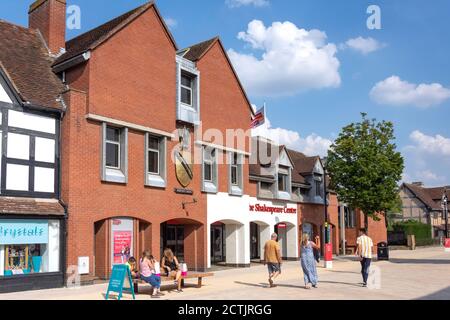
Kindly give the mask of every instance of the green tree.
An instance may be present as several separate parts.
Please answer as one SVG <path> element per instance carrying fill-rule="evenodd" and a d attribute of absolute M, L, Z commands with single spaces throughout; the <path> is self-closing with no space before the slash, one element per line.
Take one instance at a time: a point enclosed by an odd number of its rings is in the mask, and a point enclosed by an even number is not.
<path fill-rule="evenodd" d="M 378 215 L 392 211 L 398 202 L 398 183 L 401 179 L 404 167 L 404 161 L 402 156 L 396 149 L 393 123 L 385 121 L 377 122 L 376 119 L 368 120 L 366 114 L 362 112 L 362 121 L 345 126 L 342 131 L 328 152 L 327 167 L 331 180 L 331 186 L 337 192 L 339 199 L 352 207 L 361 209 L 364 213 L 365 227 L 368 228 L 368 216 L 377 221 L 381 220 Z"/>

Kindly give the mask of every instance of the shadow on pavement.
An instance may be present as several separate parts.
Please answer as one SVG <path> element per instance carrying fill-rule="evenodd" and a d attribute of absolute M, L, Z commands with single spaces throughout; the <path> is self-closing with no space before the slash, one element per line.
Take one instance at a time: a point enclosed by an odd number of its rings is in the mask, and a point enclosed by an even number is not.
<path fill-rule="evenodd" d="M 334 281 L 319 281 L 319 286 L 321 283 L 338 284 L 357 287 L 362 287 L 362 285 L 360 284 L 344 282 Z"/>
<path fill-rule="evenodd" d="M 392 263 L 405 264 L 449 264 L 450 266 L 450 260 L 446 259 L 404 259 L 396 258 L 392 258 L 389 261 Z"/>
<path fill-rule="evenodd" d="M 256 283 L 249 283 L 237 281 L 235 281 L 236 284 L 240 284 L 243 285 L 256 287 L 269 289 L 269 288 L 268 284 L 264 283 L 254 284 Z M 304 286 L 292 285 L 283 284 L 279 284 L 275 282 L 276 287 L 282 287 L 291 288 L 304 289 Z"/>
<path fill-rule="evenodd" d="M 431 294 L 419 298 L 416 300 L 450 300 L 450 285 L 449 287 Z"/>

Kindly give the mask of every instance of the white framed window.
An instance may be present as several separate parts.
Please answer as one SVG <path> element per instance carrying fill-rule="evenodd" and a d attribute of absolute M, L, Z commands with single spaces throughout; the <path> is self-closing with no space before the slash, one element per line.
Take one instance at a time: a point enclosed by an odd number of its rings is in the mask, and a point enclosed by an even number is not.
<path fill-rule="evenodd" d="M 106 131 L 106 167 L 113 169 L 120 169 L 121 165 L 120 161 L 121 145 L 120 141 L 121 129 L 107 126 Z"/>
<path fill-rule="evenodd" d="M 176 78 L 177 98 L 177 120 L 183 121 L 188 123 L 197 124 L 200 120 L 200 73 L 195 64 L 195 63 L 177 55 L 176 58 L 177 74 Z"/>
<path fill-rule="evenodd" d="M 229 193 L 232 195 L 243 195 L 243 155 L 235 152 L 230 152 L 229 155 Z"/>
<path fill-rule="evenodd" d="M 278 170 L 277 179 L 277 189 L 278 198 L 280 199 L 287 200 L 291 200 L 292 196 L 291 170 L 289 167 L 283 166 L 279 166 Z"/>
<path fill-rule="evenodd" d="M 120 128 L 102 123 L 102 162 L 101 171 L 102 181 L 117 183 L 128 183 L 128 128 Z"/>
<path fill-rule="evenodd" d="M 323 197 L 322 192 L 322 182 L 320 181 L 315 180 L 315 185 L 316 195 L 320 197 Z"/>
<path fill-rule="evenodd" d="M 287 183 L 288 175 L 284 174 L 279 174 L 278 177 L 278 190 L 282 192 L 287 192 Z"/>
<path fill-rule="evenodd" d="M 145 138 L 145 185 L 153 187 L 158 187 L 162 188 L 166 187 L 166 138 L 161 136 L 151 135 L 153 134 L 146 133 Z"/>
<path fill-rule="evenodd" d="M 217 159 L 217 149 L 206 146 L 203 149 L 202 173 L 202 191 L 204 192 L 217 193 L 218 189 L 217 187 L 218 183 L 217 184 L 218 179 L 217 178 L 218 174 Z"/>
<path fill-rule="evenodd" d="M 148 173 L 151 174 L 158 175 L 160 172 L 160 160 L 159 162 L 160 154 L 160 139 L 157 137 L 148 135 L 148 147 L 147 151 L 148 161 Z"/>
<path fill-rule="evenodd" d="M 193 80 L 192 76 L 185 74 L 187 73 L 182 73 L 181 76 L 181 102 L 186 105 L 193 107 Z"/>

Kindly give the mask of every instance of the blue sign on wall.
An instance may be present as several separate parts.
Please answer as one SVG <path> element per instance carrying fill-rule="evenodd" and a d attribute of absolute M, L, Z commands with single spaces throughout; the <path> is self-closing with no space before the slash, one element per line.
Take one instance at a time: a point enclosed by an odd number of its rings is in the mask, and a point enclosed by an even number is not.
<path fill-rule="evenodd" d="M 32 244 L 44 244 L 48 243 L 48 220 L 4 220 L 0 219 L 0 245 L 9 245 Z"/>

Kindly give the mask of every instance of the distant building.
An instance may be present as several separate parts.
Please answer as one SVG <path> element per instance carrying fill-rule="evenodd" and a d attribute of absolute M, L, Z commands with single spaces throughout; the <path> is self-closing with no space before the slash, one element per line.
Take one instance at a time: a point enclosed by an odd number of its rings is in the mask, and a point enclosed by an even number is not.
<path fill-rule="evenodd" d="M 443 218 L 443 210 L 441 204 L 442 196 L 446 189 L 450 189 L 450 186 L 428 188 L 424 187 L 423 182 L 415 182 L 411 184 L 403 183 L 400 189 L 400 195 L 402 202 L 402 213 L 394 217 L 394 221 L 402 221 L 415 220 L 429 225 L 432 230 L 432 237 L 437 238 L 444 235 L 445 225 L 445 221 Z"/>

